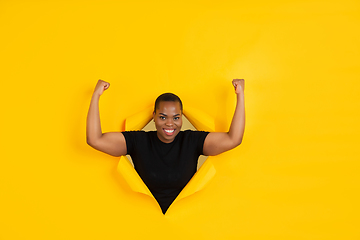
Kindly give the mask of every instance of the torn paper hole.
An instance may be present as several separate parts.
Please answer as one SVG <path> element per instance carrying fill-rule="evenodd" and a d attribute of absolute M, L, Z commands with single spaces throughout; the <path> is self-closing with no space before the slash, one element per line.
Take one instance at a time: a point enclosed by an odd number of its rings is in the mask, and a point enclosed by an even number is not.
<path fill-rule="evenodd" d="M 214 176 L 216 172 L 216 170 L 211 161 L 211 157 L 208 157 L 189 182 L 176 198 L 172 204 L 201 190 L 205 187 Z M 117 170 L 122 175 L 129 186 L 133 191 L 147 195 L 155 200 L 150 191 L 137 173 L 130 161 L 126 156 L 122 156 L 119 161 Z M 198 130 L 203 131 L 214 131 L 215 127 L 214 120 L 208 115 L 196 109 L 187 107 L 184 111 L 184 114 L 189 122 Z M 125 124 L 125 131 L 139 130 L 143 129 L 152 119 L 153 106 L 126 119 Z M 181 130 L 187 129 L 186 127 Z"/>

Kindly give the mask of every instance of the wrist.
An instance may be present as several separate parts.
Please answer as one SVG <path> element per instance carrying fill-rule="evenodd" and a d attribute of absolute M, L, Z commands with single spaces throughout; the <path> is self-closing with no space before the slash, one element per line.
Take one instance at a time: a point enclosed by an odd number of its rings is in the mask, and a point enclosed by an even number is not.
<path fill-rule="evenodd" d="M 99 100 L 101 95 L 95 92 L 94 92 L 92 96 L 92 100 L 97 101 Z"/>
<path fill-rule="evenodd" d="M 240 91 L 237 91 L 235 92 L 237 96 L 245 95 L 244 94 L 244 93 L 243 89 L 240 89 Z"/>

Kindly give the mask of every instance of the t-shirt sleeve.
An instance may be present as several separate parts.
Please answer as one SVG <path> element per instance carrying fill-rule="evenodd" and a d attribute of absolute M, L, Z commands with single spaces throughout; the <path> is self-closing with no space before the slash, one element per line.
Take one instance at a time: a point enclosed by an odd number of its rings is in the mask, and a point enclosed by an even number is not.
<path fill-rule="evenodd" d="M 192 139 L 196 145 L 196 148 L 199 154 L 202 155 L 203 155 L 203 150 L 204 142 L 206 138 L 209 133 L 210 132 L 200 131 L 192 131 Z"/>
<path fill-rule="evenodd" d="M 124 131 L 122 133 L 125 139 L 127 148 L 127 154 L 131 155 L 134 151 L 136 139 L 137 135 L 142 131 Z"/>

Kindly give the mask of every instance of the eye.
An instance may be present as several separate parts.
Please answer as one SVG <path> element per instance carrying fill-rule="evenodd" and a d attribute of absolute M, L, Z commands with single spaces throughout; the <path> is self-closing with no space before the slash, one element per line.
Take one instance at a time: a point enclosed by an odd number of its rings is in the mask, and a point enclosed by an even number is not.
<path fill-rule="evenodd" d="M 174 120 L 179 120 L 181 118 L 177 117 L 174 117 Z"/>
<path fill-rule="evenodd" d="M 158 117 L 162 120 L 165 120 L 165 117 L 163 116 Z"/>

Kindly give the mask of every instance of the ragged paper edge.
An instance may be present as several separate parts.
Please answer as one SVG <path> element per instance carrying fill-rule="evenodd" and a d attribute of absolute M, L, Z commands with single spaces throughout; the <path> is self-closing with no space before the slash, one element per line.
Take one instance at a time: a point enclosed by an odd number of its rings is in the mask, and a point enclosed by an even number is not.
<path fill-rule="evenodd" d="M 203 189 L 215 175 L 216 171 L 209 157 L 177 197 L 174 202 L 176 202 L 197 192 Z M 123 177 L 132 190 L 132 191 L 144 194 L 154 198 L 150 191 L 129 161 L 125 156 L 121 156 L 118 165 L 117 170 Z M 184 110 L 184 114 L 197 130 L 202 131 L 215 131 L 215 123 L 213 118 L 207 114 L 197 109 L 188 107 Z M 152 118 L 153 106 L 133 115 L 125 120 L 125 131 L 132 131 L 141 130 Z"/>

